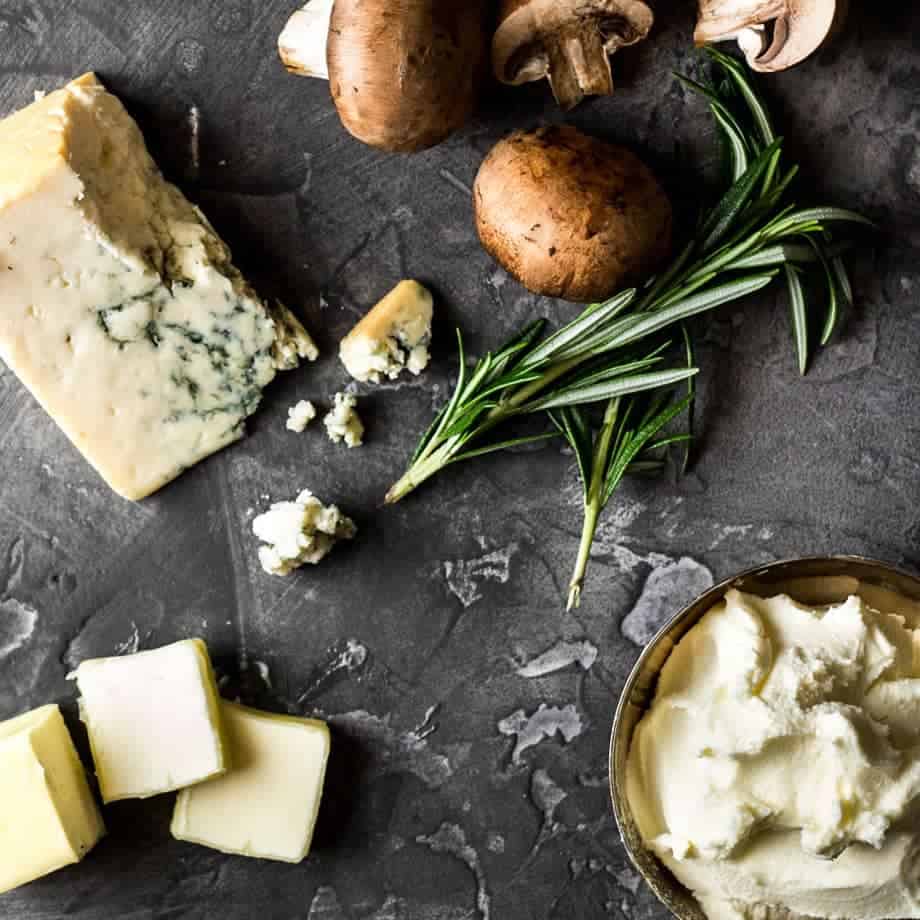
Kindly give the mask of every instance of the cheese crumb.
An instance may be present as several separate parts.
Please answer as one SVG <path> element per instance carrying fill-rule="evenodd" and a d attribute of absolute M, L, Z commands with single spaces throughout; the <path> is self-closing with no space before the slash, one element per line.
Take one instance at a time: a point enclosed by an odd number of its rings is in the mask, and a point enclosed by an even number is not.
<path fill-rule="evenodd" d="M 301 400 L 288 409 L 288 416 L 286 424 L 287 429 L 294 432 L 301 433 L 305 430 L 307 426 L 316 416 L 316 409 L 312 402 L 305 400 Z"/>
<path fill-rule="evenodd" d="M 312 338 L 300 321 L 286 306 L 277 301 L 270 308 L 275 327 L 275 340 L 272 350 L 273 362 L 277 370 L 289 370 L 298 367 L 300 360 L 304 359 L 313 362 L 318 358 L 319 350 Z"/>
<path fill-rule="evenodd" d="M 268 511 L 256 517 L 252 526 L 253 532 L 265 545 L 260 547 L 258 555 L 264 571 L 270 574 L 285 576 L 306 563 L 315 564 L 321 561 L 339 540 L 353 538 L 357 530 L 355 524 L 334 505 L 326 507 L 308 490 L 303 490 L 293 502 L 274 503 Z"/>
<path fill-rule="evenodd" d="M 428 365 L 433 305 L 432 294 L 416 281 L 406 280 L 401 282 L 377 304 L 364 317 L 340 343 L 340 357 L 348 373 L 358 381 L 379 383 L 383 377 L 393 380 L 406 368 L 416 376 Z"/>
<path fill-rule="evenodd" d="M 355 410 L 356 402 L 355 396 L 344 393 L 339 393 L 334 396 L 334 405 L 331 411 L 324 417 L 324 422 L 329 438 L 336 443 L 344 442 L 349 448 L 361 446 L 363 442 L 364 426 L 359 416 Z"/>

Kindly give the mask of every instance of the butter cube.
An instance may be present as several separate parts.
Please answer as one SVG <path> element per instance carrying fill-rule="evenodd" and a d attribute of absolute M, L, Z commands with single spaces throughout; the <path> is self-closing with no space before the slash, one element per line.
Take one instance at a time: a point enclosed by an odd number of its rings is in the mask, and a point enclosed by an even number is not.
<path fill-rule="evenodd" d="M 0 894 L 80 860 L 105 833 L 104 825 L 70 735 L 57 706 L 48 705 L 0 723 Z"/>
<path fill-rule="evenodd" d="M 102 795 L 105 803 L 127 798 L 144 798 L 184 787 L 224 773 L 229 765 L 222 730 L 216 683 L 205 643 L 198 638 L 127 656 L 89 660 L 81 663 L 74 674 L 81 694 L 81 717 L 86 725 Z"/>
<path fill-rule="evenodd" d="M 222 777 L 181 791 L 177 799 L 171 828 L 173 837 L 234 854 L 297 863 L 307 857 L 320 804 L 330 741 L 328 727 L 321 721 L 271 714 L 228 702 L 222 702 L 223 716 L 235 767 Z"/>

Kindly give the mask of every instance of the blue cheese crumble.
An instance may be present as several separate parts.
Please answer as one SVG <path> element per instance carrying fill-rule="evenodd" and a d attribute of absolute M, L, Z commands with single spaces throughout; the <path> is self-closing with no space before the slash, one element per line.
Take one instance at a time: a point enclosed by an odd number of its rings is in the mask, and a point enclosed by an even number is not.
<path fill-rule="evenodd" d="M 335 444 L 343 442 L 350 448 L 361 446 L 363 442 L 364 426 L 355 408 L 357 401 L 354 395 L 343 393 L 339 393 L 334 396 L 333 407 L 323 420 L 329 437 Z"/>
<path fill-rule="evenodd" d="M 253 532 L 264 545 L 259 548 L 258 557 L 264 572 L 285 577 L 303 564 L 316 564 L 324 558 L 338 541 L 353 538 L 357 531 L 353 521 L 341 513 L 335 505 L 325 506 L 308 490 L 303 490 L 294 501 L 274 503 L 268 511 L 256 517 L 252 526 Z"/>

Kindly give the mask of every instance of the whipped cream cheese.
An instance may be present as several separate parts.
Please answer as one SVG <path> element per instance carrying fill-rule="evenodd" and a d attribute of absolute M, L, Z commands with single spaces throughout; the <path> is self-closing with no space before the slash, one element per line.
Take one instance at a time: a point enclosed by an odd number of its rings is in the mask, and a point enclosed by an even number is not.
<path fill-rule="evenodd" d="M 918 605 L 890 592 L 869 588 L 830 606 L 809 606 L 784 595 L 762 598 L 732 590 L 685 635 L 662 668 L 654 701 L 635 729 L 627 767 L 627 796 L 643 841 L 696 896 L 710 918 L 766 917 L 790 914 L 834 918 L 920 918 L 920 648 Z"/>

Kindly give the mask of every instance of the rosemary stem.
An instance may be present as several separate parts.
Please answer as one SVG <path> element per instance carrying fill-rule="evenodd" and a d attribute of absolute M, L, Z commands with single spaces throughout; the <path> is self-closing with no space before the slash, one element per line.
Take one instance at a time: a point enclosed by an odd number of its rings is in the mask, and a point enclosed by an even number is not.
<path fill-rule="evenodd" d="M 488 414 L 483 426 L 487 425 L 495 416 L 495 421 L 489 427 L 512 414 L 550 384 L 564 375 L 587 359 L 588 355 L 580 355 L 550 366 L 541 377 L 522 387 Z M 477 429 L 478 434 L 488 429 L 484 426 Z"/>
<path fill-rule="evenodd" d="M 390 489 L 385 496 L 384 503 L 389 505 L 399 501 L 432 476 L 438 472 L 451 461 L 451 455 L 456 452 L 457 446 L 452 439 L 445 442 L 429 455 L 416 461 Z"/>
<path fill-rule="evenodd" d="M 522 387 L 486 414 L 485 418 L 473 430 L 469 436 L 462 439 L 453 437 L 436 446 L 434 442 L 426 451 L 389 490 L 385 498 L 385 504 L 394 504 L 450 463 L 461 447 L 484 434 L 513 415 L 535 395 L 584 361 L 587 356 L 577 356 L 550 366 L 540 378 Z"/>
<path fill-rule="evenodd" d="M 567 610 L 579 607 L 581 592 L 600 515 L 604 505 L 603 496 L 607 470 L 620 404 L 620 398 L 613 398 L 608 403 L 597 440 L 591 474 L 591 479 L 585 498 L 585 505 L 583 525 L 578 554 L 569 587 Z"/>
<path fill-rule="evenodd" d="M 570 611 L 580 606 L 580 600 L 584 581 L 601 508 L 596 504 L 585 504 L 585 511 L 583 519 L 583 525 L 578 554 L 574 571 L 569 586 L 566 609 Z"/>

